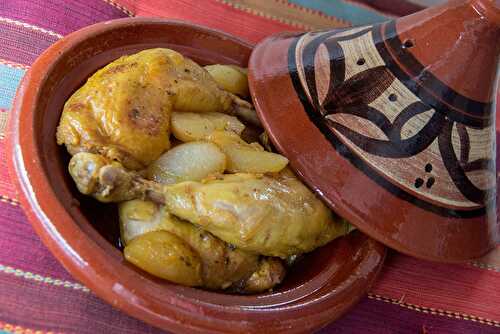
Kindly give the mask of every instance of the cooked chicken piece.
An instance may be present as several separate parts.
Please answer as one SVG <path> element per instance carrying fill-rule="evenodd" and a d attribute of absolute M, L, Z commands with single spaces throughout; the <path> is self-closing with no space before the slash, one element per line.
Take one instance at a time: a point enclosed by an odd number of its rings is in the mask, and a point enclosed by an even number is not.
<path fill-rule="evenodd" d="M 170 120 L 172 111 L 209 112 L 221 112 L 235 114 L 243 113 L 248 114 L 253 108 L 249 103 L 219 88 L 208 72 L 191 60 L 172 50 L 157 48 L 142 51 L 132 55 L 119 58 L 98 71 L 66 101 L 57 131 L 57 141 L 60 145 L 65 144 L 69 153 L 73 155 L 79 152 L 98 153 L 109 159 L 118 161 L 129 169 L 143 169 L 169 148 Z"/>
<path fill-rule="evenodd" d="M 348 232 L 350 226 L 342 220 L 335 218 L 330 210 L 305 186 L 293 175 L 287 171 L 273 176 L 261 176 L 253 174 L 240 174 L 224 175 L 198 182 L 189 181 L 170 185 L 164 185 L 146 180 L 136 173 L 127 170 L 115 163 L 103 166 L 99 156 L 91 154 L 77 154 L 70 161 L 70 172 L 79 189 L 103 202 L 118 202 L 138 198 L 147 198 L 165 205 L 170 213 L 203 228 L 217 237 L 243 250 L 269 256 L 285 258 L 291 255 L 308 252 Z"/>
<path fill-rule="evenodd" d="M 327 243 L 338 236 L 346 233 L 346 225 L 336 224 L 330 210 L 295 177 L 285 177 L 281 175 L 273 177 L 250 174 L 234 174 L 203 182 L 185 182 L 166 187 L 162 191 L 165 204 L 171 213 L 202 227 L 223 240 L 245 250 L 267 255 L 285 258 L 290 255 L 308 252 Z"/>
<path fill-rule="evenodd" d="M 164 206 L 160 206 L 150 201 L 132 200 L 120 204 L 119 208 L 122 239 L 125 243 L 125 257 L 139 267 L 155 275 L 181 284 L 193 286 L 200 286 L 210 289 L 224 289 L 229 288 L 234 291 L 255 293 L 268 290 L 281 282 L 285 274 L 285 268 L 280 260 L 264 258 L 260 259 L 258 255 L 243 251 L 222 241 L 199 227 L 179 219 L 169 213 Z M 157 258 L 152 262 L 145 252 L 158 252 L 142 246 L 145 242 L 143 237 L 136 243 L 137 237 L 155 231 L 165 231 L 175 235 L 178 239 L 170 238 L 160 245 L 168 253 L 176 253 L 172 249 L 184 249 L 189 246 L 192 250 L 185 252 L 189 255 L 193 253 L 189 258 L 185 255 L 175 256 L 163 261 Z M 196 266 L 197 262 L 201 263 L 200 270 Z M 154 240 L 160 239 L 157 235 Z M 150 235 L 146 240 L 152 239 Z M 170 266 L 172 270 L 165 268 Z"/>
<path fill-rule="evenodd" d="M 140 178 L 140 175 L 133 172 L 127 172 L 119 162 L 113 162 L 98 154 L 84 152 L 80 152 L 73 156 L 68 165 L 69 172 L 75 182 L 78 189 L 82 194 L 91 195 L 102 202 L 119 202 L 132 199 L 139 198 L 143 195 L 140 189 L 135 185 Z"/>
<path fill-rule="evenodd" d="M 241 281 L 241 287 L 237 286 L 235 287 L 235 291 L 245 293 L 257 293 L 265 291 L 261 287 L 273 287 L 280 283 L 283 279 L 285 274 L 285 269 L 281 260 L 276 258 L 266 257 L 261 260 L 259 267 L 248 279 Z"/>

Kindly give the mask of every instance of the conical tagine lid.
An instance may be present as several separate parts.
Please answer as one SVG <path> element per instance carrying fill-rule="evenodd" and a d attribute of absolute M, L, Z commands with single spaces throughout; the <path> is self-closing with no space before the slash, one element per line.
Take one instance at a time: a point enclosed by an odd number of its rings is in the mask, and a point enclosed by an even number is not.
<path fill-rule="evenodd" d="M 499 229 L 496 216 L 495 109 L 494 101 L 500 49 L 500 1 L 484 0 L 467 1 L 461 0 L 428 9 L 407 17 L 377 25 L 301 34 L 283 34 L 266 39 L 254 49 L 249 63 L 251 92 L 259 115 L 277 148 L 289 158 L 292 166 L 303 178 L 333 209 L 369 235 L 395 249 L 417 257 L 440 261 L 461 261 L 481 256 L 494 247 L 498 239 Z"/>

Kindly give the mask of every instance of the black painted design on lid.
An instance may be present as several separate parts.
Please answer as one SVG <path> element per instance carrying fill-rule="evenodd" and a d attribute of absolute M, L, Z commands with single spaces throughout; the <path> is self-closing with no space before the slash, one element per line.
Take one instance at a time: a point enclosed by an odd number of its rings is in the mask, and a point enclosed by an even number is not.
<path fill-rule="evenodd" d="M 296 49 L 298 37 L 289 49 L 289 71 L 295 89 L 310 119 L 330 142 L 333 147 L 367 175 L 393 194 L 422 208 L 444 216 L 465 218 L 483 215 L 488 202 L 492 200 L 493 190 L 480 190 L 467 178 L 466 171 L 491 168 L 492 163 L 488 161 L 468 161 L 468 153 L 470 149 L 466 127 L 485 128 L 492 121 L 486 117 L 488 109 L 491 105 L 468 100 L 446 87 L 451 93 L 445 94 L 448 98 L 441 101 L 428 94 L 427 87 L 435 87 L 441 92 L 446 86 L 430 75 L 426 83 L 432 83 L 424 89 L 413 81 L 397 64 L 390 56 L 382 39 L 381 26 L 376 26 L 347 35 L 336 37 L 334 32 L 316 36 L 304 46 L 301 58 L 305 80 L 311 101 L 309 100 L 299 77 L 296 59 Z M 479 205 L 477 209 L 450 209 L 417 197 L 389 181 L 372 169 L 362 158 L 355 154 L 336 137 L 332 130 L 333 128 L 362 150 L 373 155 L 394 159 L 399 159 L 411 157 L 427 149 L 432 142 L 437 141 L 442 159 L 452 181 L 465 198 Z M 368 68 L 346 79 L 346 68 L 344 52 L 339 43 L 366 34 L 371 31 L 377 50 L 387 66 L 381 66 Z M 388 89 L 395 79 L 399 80 L 420 99 L 404 108 L 392 122 L 381 112 L 369 105 Z M 326 48 L 330 58 L 330 78 L 328 90 L 323 101 L 319 101 L 314 66 L 314 56 L 318 48 L 322 43 Z M 379 128 L 387 136 L 384 140 L 368 137 L 346 126 L 335 120 L 335 114 L 348 114 L 363 118 Z M 404 126 L 411 118 L 433 109 L 434 111 L 424 126 L 408 138 L 402 138 L 401 133 Z M 397 37 L 391 36 L 388 42 L 389 47 L 400 47 L 399 58 L 404 60 L 410 57 L 405 49 L 412 48 L 407 41 L 404 46 Z M 457 160 L 451 141 L 451 130 L 456 123 L 461 144 L 461 157 Z M 436 182 L 435 176 L 430 176 L 425 180 L 421 177 L 416 177 L 414 187 L 431 189 Z M 367 64 L 361 55 L 355 62 L 358 66 Z M 426 174 L 432 172 L 433 167 L 429 162 L 425 167 Z M 414 69 L 419 65 L 414 58 L 408 61 Z M 398 97 L 393 93 L 388 96 L 389 101 L 396 101 Z M 465 106 L 471 109 L 464 112 L 456 110 Z M 393 24 L 389 22 L 389 34 Z"/>

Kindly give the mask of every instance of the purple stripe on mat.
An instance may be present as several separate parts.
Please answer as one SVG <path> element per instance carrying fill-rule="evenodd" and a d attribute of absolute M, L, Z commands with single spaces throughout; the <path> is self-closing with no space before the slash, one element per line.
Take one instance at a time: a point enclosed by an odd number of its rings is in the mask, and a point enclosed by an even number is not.
<path fill-rule="evenodd" d="M 500 333 L 500 328 L 471 321 L 458 319 L 442 316 L 423 313 L 386 302 L 364 298 L 353 310 L 333 324 L 316 333 L 317 334 L 332 334 L 336 333 L 347 334 L 413 334 L 417 333 L 426 334 L 496 334 Z"/>
<path fill-rule="evenodd" d="M 0 49 L 0 58 L 25 65 L 29 65 L 48 47 L 59 39 L 58 37 L 39 31 L 13 24 L 14 23 L 0 21 L 0 29 L 1 35 L 0 37 L 2 45 Z"/>
<path fill-rule="evenodd" d="M 348 1 L 363 3 L 375 9 L 391 15 L 399 16 L 403 16 L 408 15 L 421 10 L 425 8 L 425 7 L 410 1 L 402 0 L 395 1 L 393 0 L 350 0 Z"/>
<path fill-rule="evenodd" d="M 133 334 L 138 333 L 160 334 L 164 332 L 146 325 L 140 321 L 126 315 L 102 301 L 90 293 L 65 288 L 36 282 L 11 275 L 0 273 L 0 309 L 1 321 L 18 325 L 28 328 L 32 328 L 56 331 L 56 332 L 86 334 L 107 333 Z"/>
<path fill-rule="evenodd" d="M 75 281 L 73 277 L 62 267 L 43 244 L 32 228 L 30 224 L 27 220 L 20 206 L 15 206 L 11 204 L 0 202 L 0 236 L 0 264 L 36 274 L 50 277 L 56 279 Z"/>
<path fill-rule="evenodd" d="M 77 0 L 0 0 L 0 16 L 22 21 L 31 24 L 63 34 L 67 34 L 88 25 L 102 21 L 116 18 L 127 17 L 127 14 L 102 0 L 87 0 L 85 1 Z"/>

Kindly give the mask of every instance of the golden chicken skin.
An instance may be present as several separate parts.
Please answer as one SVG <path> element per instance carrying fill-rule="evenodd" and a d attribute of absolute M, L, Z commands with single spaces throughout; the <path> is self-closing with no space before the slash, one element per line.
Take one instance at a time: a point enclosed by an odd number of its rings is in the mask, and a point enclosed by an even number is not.
<path fill-rule="evenodd" d="M 136 200 L 119 203 L 121 239 L 125 244 L 124 254 L 127 260 L 154 275 L 171 281 L 190 286 L 199 286 L 209 289 L 229 289 L 242 293 L 252 293 L 265 291 L 270 289 L 281 282 L 285 275 L 285 269 L 282 261 L 243 251 L 217 238 L 210 233 L 188 222 L 179 219 L 168 212 L 165 207 L 150 201 Z M 174 255 L 165 260 L 161 258 L 161 252 Z M 175 257 L 175 249 L 186 250 Z"/>
<path fill-rule="evenodd" d="M 143 178 L 137 173 L 128 171 L 117 163 L 107 164 L 98 154 L 79 153 L 70 160 L 69 170 L 80 191 L 103 202 L 119 202 L 139 198 L 147 198 L 164 205 L 171 214 L 202 228 L 224 241 L 234 245 L 242 250 L 268 256 L 276 256 L 284 259 L 292 255 L 309 252 L 350 231 L 350 225 L 336 216 L 304 185 L 292 174 L 285 172 L 272 176 L 259 175 L 247 173 L 225 174 L 197 182 L 187 181 L 169 185 L 160 184 Z"/>
<path fill-rule="evenodd" d="M 109 159 L 118 161 L 128 168 L 138 170 L 146 167 L 169 148 L 170 120 L 172 111 L 209 112 L 230 112 L 233 101 L 238 100 L 235 96 L 219 88 L 208 72 L 191 60 L 172 50 L 157 48 L 142 51 L 132 55 L 122 57 L 112 62 L 92 75 L 85 84 L 72 95 L 65 104 L 56 135 L 58 144 L 64 144 L 71 155 L 81 152 L 98 153 Z"/>

